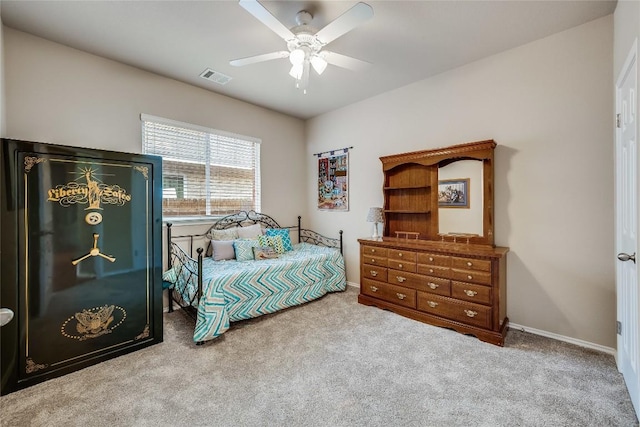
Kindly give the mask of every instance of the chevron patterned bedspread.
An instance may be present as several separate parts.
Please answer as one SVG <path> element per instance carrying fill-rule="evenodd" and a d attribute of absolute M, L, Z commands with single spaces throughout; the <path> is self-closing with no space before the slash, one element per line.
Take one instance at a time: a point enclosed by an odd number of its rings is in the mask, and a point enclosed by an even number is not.
<path fill-rule="evenodd" d="M 301 243 L 294 246 L 294 250 L 281 254 L 279 258 L 254 261 L 215 261 L 211 258 L 205 258 L 203 266 L 203 295 L 200 299 L 193 341 L 204 341 L 212 339 L 224 333 L 229 327 L 229 322 L 252 318 L 311 301 L 331 292 L 344 290 L 346 286 L 345 266 L 343 257 L 337 249 L 318 246 L 306 243 Z"/>

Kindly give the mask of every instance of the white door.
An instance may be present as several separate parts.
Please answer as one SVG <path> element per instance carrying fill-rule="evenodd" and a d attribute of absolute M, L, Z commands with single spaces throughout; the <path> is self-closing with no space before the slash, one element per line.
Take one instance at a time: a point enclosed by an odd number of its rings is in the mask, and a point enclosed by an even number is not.
<path fill-rule="evenodd" d="M 638 290 L 638 270 L 635 258 L 638 252 L 638 202 L 637 193 L 638 189 L 637 172 L 638 161 L 637 138 L 637 40 L 636 40 L 616 84 L 616 110 L 617 116 L 616 143 L 616 246 L 618 257 L 616 264 L 617 312 L 619 327 L 617 345 L 618 368 L 623 375 L 636 411 L 640 419 L 640 345 L 639 341 L 640 323 L 639 307 L 640 303 L 640 294 Z"/>

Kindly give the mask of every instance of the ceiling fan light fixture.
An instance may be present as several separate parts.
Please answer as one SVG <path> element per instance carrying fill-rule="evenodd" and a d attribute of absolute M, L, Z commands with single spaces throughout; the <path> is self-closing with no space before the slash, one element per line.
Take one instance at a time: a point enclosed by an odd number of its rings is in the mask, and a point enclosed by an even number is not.
<path fill-rule="evenodd" d="M 303 73 L 303 68 L 304 68 L 302 63 L 298 63 L 300 64 L 294 64 L 291 69 L 289 73 L 289 75 L 297 80 L 301 80 Z"/>
<path fill-rule="evenodd" d="M 289 57 L 291 64 L 295 66 L 298 65 L 302 66 L 306 56 L 306 52 L 302 49 L 298 48 L 291 51 Z"/>
<path fill-rule="evenodd" d="M 311 64 L 319 76 L 323 73 L 327 66 L 327 62 L 325 59 L 318 55 L 314 55 L 310 60 Z"/>

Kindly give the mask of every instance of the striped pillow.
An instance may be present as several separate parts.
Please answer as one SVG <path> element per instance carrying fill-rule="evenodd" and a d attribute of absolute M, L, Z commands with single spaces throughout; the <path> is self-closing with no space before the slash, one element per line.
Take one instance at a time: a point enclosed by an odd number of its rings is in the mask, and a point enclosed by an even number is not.
<path fill-rule="evenodd" d="M 237 261 L 247 261 L 254 260 L 253 247 L 261 246 L 260 245 L 257 239 L 239 239 L 235 240 L 233 244 Z"/>

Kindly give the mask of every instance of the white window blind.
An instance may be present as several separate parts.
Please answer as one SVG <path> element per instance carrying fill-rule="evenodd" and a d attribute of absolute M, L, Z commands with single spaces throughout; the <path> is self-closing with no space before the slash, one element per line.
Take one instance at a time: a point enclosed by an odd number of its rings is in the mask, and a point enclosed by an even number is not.
<path fill-rule="evenodd" d="M 217 130 L 142 114 L 143 153 L 163 156 L 163 217 L 224 216 L 242 209 L 260 211 L 260 139 L 233 134 Z"/>

